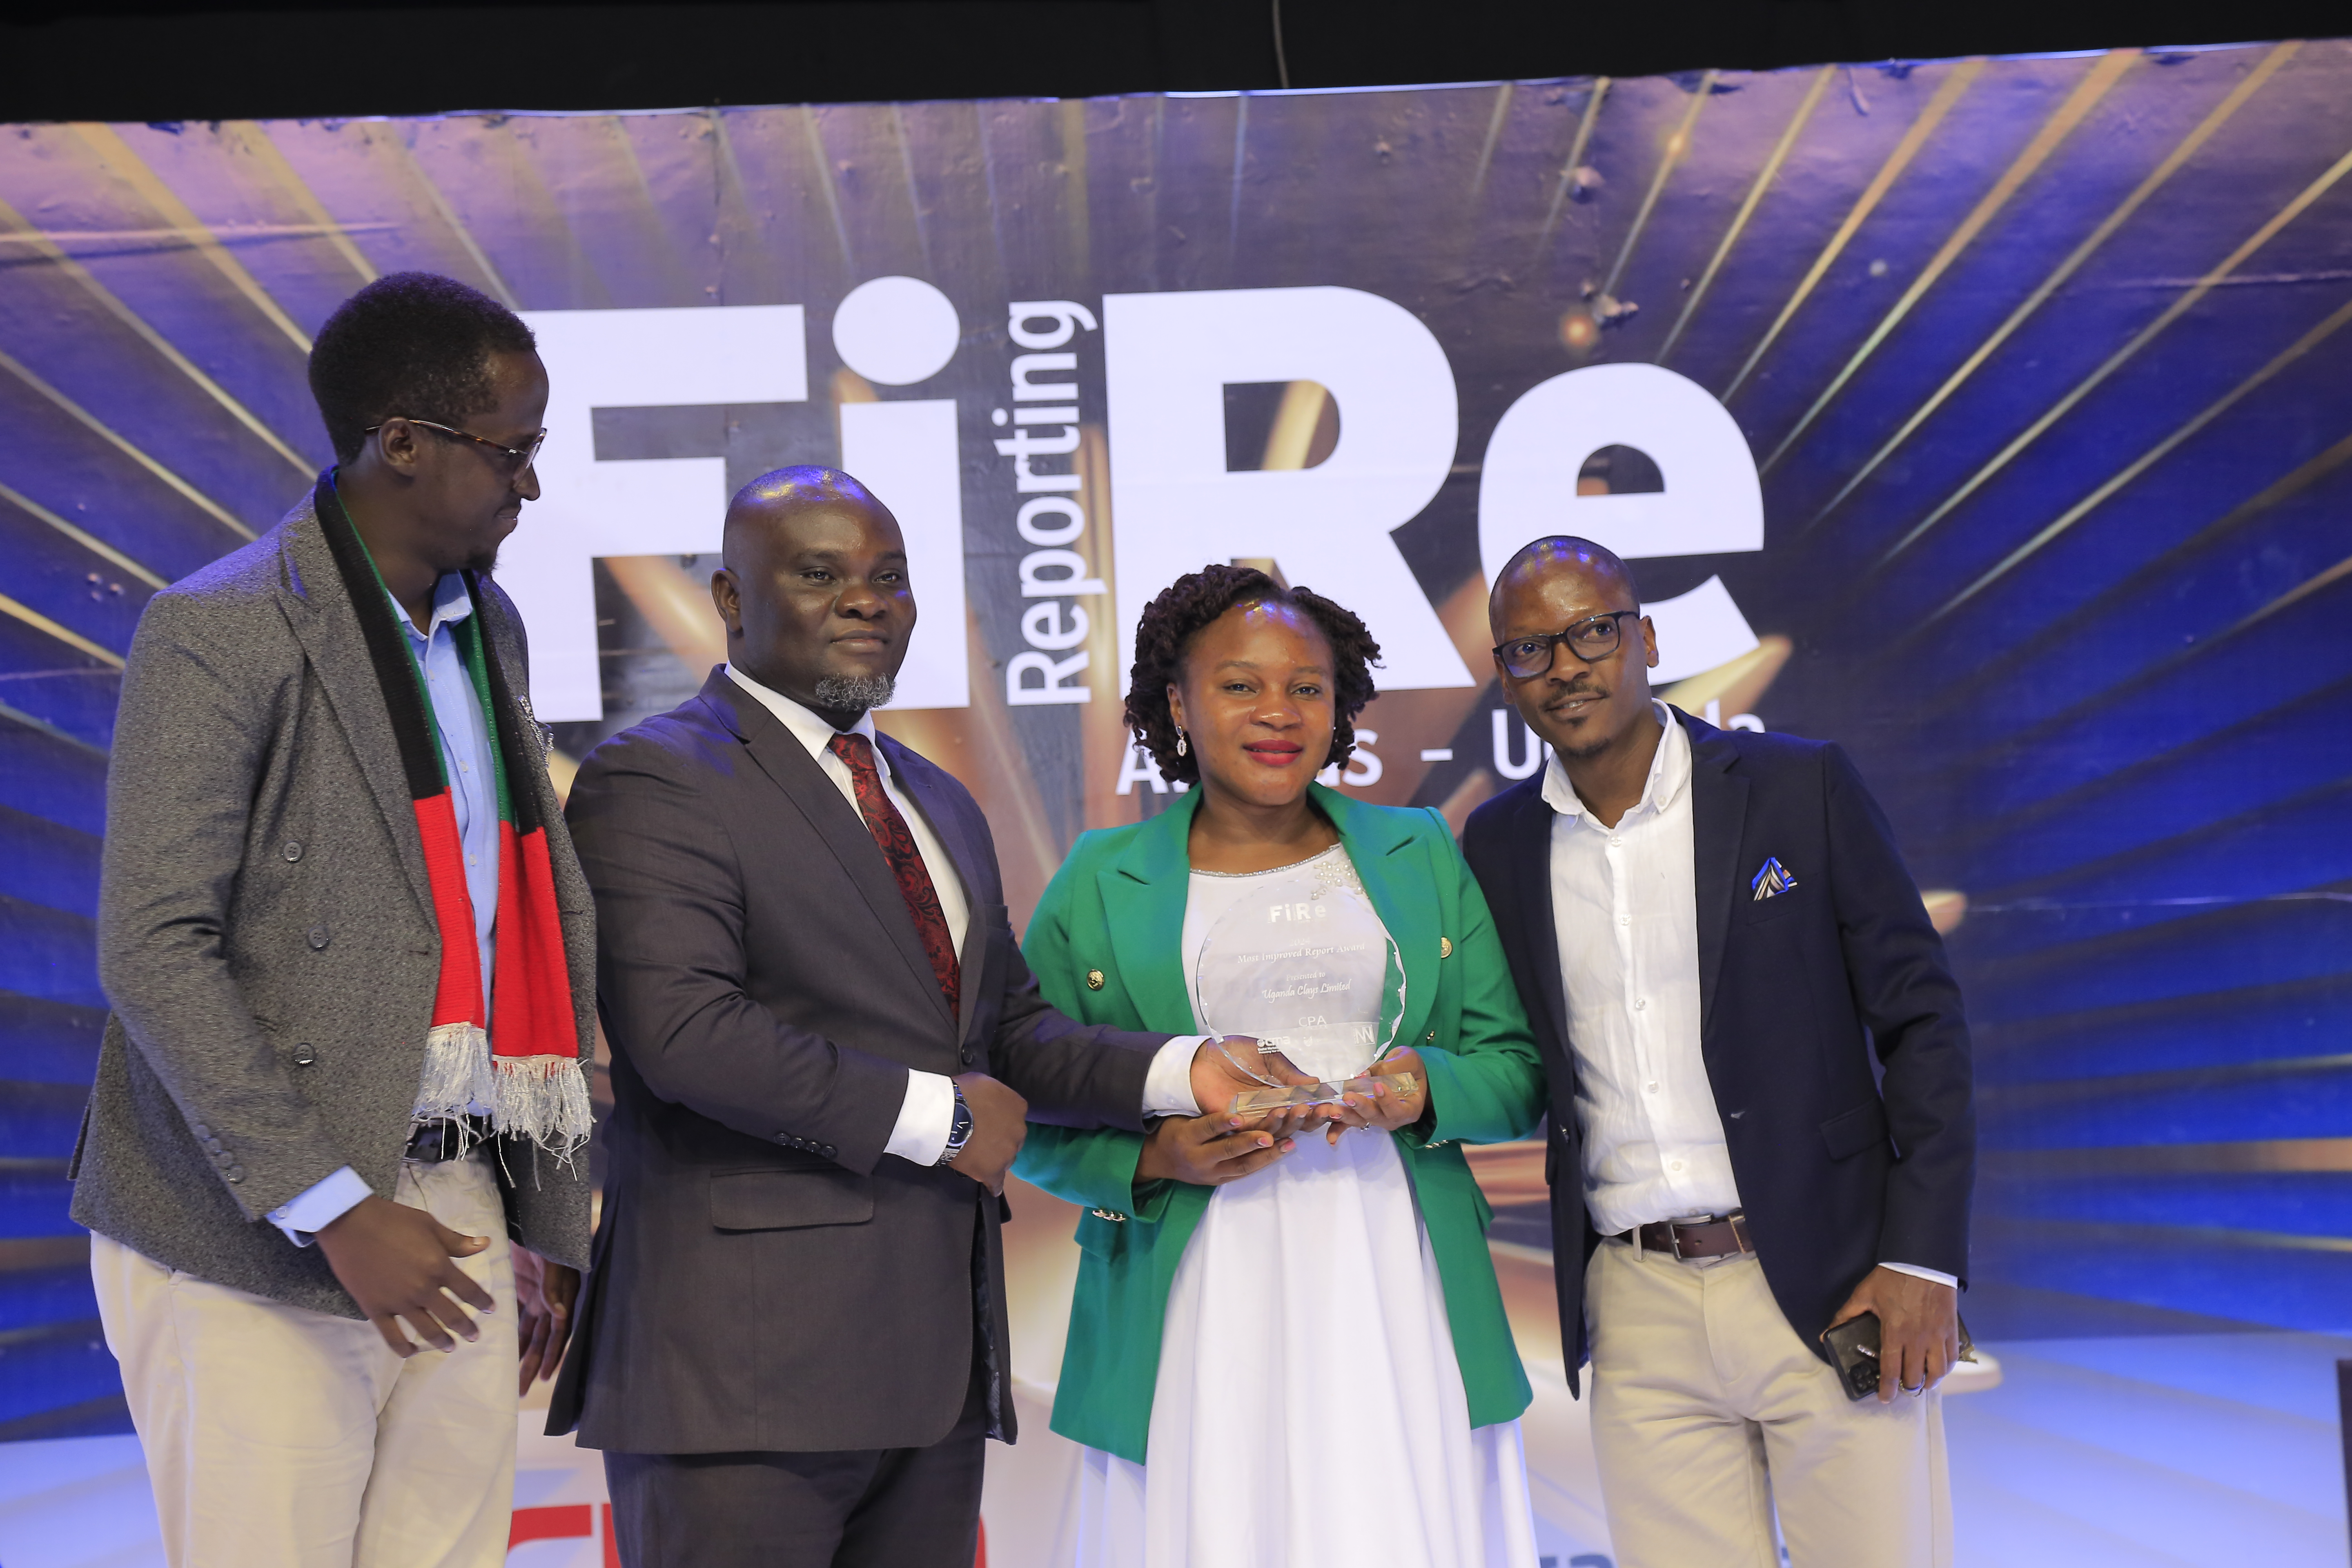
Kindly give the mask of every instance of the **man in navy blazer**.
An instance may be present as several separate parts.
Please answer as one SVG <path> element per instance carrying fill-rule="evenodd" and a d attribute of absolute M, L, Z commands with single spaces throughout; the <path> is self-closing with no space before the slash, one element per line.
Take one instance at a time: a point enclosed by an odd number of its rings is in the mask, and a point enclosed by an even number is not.
<path fill-rule="evenodd" d="M 1612 1534 L 1623 1567 L 1773 1562 L 1772 1511 L 1798 1565 L 1946 1563 L 1951 1542 L 1937 1384 L 1959 1353 L 1956 1293 L 1965 1278 L 1974 1142 L 1969 1037 L 1945 953 L 1881 813 L 1837 745 L 1709 726 L 1651 697 L 1656 637 L 1623 562 L 1590 541 L 1555 536 L 1527 545 L 1498 577 L 1489 604 L 1497 669 L 1508 700 L 1555 753 L 1545 768 L 1474 813 L 1463 846 L 1492 907 L 1549 1072 L 1555 1271 L 1570 1378 L 1591 1358 L 1595 1444 Z M 1881 1321 L 1879 1397 L 1851 1403 L 1820 1341 L 1825 1329 L 1867 1311 Z"/>

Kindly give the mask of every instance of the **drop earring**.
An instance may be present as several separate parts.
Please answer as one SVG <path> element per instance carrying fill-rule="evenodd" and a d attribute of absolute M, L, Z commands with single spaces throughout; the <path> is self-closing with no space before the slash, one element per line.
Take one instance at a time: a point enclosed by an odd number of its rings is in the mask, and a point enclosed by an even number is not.
<path fill-rule="evenodd" d="M 1180 757 L 1188 754 L 1188 741 L 1184 731 L 1181 726 L 1177 728 L 1177 737 L 1176 752 Z"/>

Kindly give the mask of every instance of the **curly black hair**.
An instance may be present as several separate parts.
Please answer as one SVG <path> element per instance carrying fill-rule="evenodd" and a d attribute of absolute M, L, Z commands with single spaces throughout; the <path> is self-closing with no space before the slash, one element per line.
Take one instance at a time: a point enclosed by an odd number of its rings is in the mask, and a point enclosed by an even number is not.
<path fill-rule="evenodd" d="M 1198 633 L 1234 606 L 1280 604 L 1297 609 L 1320 630 L 1332 652 L 1336 721 L 1330 751 L 1322 766 L 1343 764 L 1353 752 L 1355 718 L 1378 692 L 1370 669 L 1379 662 L 1380 646 L 1356 614 L 1305 587 L 1287 587 L 1258 569 L 1213 563 L 1177 579 L 1147 606 L 1139 622 L 1124 721 L 1132 734 L 1149 750 L 1164 777 L 1191 784 L 1199 781 L 1197 755 L 1177 752 L 1177 733 L 1166 689 L 1180 679 L 1184 654 Z"/>
<path fill-rule="evenodd" d="M 457 427 L 496 404 L 488 362 L 495 352 L 530 352 L 537 346 L 530 329 L 501 303 L 458 281 L 435 274 L 410 271 L 384 275 L 344 300 L 320 331 L 309 362 L 309 382 L 339 462 L 356 459 L 368 428 L 391 416 L 426 419 Z"/>

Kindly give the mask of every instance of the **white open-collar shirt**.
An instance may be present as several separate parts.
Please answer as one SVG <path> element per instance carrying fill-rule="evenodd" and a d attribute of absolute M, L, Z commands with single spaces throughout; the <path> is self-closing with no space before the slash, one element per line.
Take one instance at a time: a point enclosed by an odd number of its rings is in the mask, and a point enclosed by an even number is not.
<path fill-rule="evenodd" d="M 1653 700 L 1663 731 L 1641 799 L 1611 827 L 1588 812 L 1557 754 L 1548 763 L 1541 793 L 1554 814 L 1549 866 L 1553 917 L 1577 1078 L 1577 1105 L 1587 1207 L 1598 1232 L 1611 1237 L 1652 1222 L 1727 1215 L 1742 1206 L 1722 1123 L 1702 1054 L 1702 1001 L 1696 925 L 1691 743 L 1687 732 L 1665 702 Z M 1949 1285 L 1954 1276 L 1889 1260 L 1886 1266 Z"/>
<path fill-rule="evenodd" d="M 856 797 L 854 773 L 830 744 L 838 733 L 864 735 L 872 750 L 882 788 L 907 825 L 939 900 L 950 938 L 961 963 L 970 917 L 968 896 L 953 862 L 919 806 L 898 788 L 890 763 L 878 744 L 870 710 L 848 731 L 841 731 L 814 710 L 760 683 L 730 664 L 727 676 L 782 723 L 864 820 Z M 935 1164 L 945 1149 L 954 1116 L 954 1089 L 951 1077 L 910 1068 L 905 1099 L 885 1152 L 924 1165 Z M 1148 1078 L 1144 1109 L 1148 1114 L 1198 1114 L 1188 1071 L 1199 1037 L 1171 1039 L 1158 1054 Z"/>
<path fill-rule="evenodd" d="M 1548 763 L 1542 795 L 1554 812 L 1550 861 L 1552 909 L 1578 1083 L 1577 1100 L 1588 1209 L 1599 1231 L 1612 1236 L 1650 1222 L 1729 1213 L 1741 1205 L 1725 1135 L 1701 1054 L 1701 1016 L 1688 737 L 1662 702 L 1656 704 L 1664 729 L 1641 799 L 1612 826 L 1605 826 L 1584 806 L 1557 754 Z"/>

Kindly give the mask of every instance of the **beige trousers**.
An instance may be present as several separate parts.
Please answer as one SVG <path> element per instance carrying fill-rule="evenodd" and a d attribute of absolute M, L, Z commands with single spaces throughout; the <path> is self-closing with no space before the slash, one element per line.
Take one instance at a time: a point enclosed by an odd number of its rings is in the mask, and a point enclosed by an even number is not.
<path fill-rule="evenodd" d="M 492 1292 L 498 1310 L 476 1315 L 481 1338 L 446 1353 L 426 1350 L 404 1362 L 368 1322 L 310 1311 L 173 1271 L 104 1237 L 93 1237 L 92 1268 L 106 1339 L 121 1367 L 128 1403 L 145 1453 L 167 1557 L 173 1568 L 500 1568 L 510 1531 L 517 1429 L 517 1345 L 513 1279 L 501 1201 L 485 1156 L 403 1166 L 394 1197 L 462 1233 L 490 1237 L 492 1246 L 460 1266 Z"/>
<path fill-rule="evenodd" d="M 1790 1328 L 1753 1256 L 1699 1264 L 1604 1241 L 1588 1266 L 1587 1298 L 1592 1341 L 1592 1432 L 1608 1521 L 1622 1568 L 1775 1568 L 1774 1509 L 1792 1568 L 1948 1568 L 1953 1541 L 1939 1393 L 1849 1403 L 1835 1373 Z"/>

